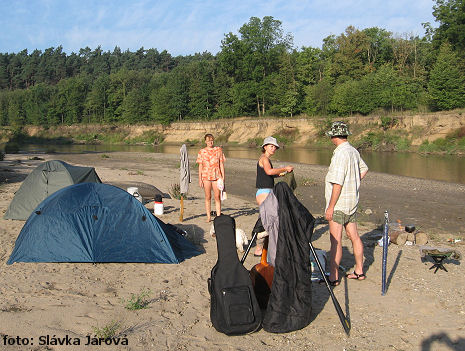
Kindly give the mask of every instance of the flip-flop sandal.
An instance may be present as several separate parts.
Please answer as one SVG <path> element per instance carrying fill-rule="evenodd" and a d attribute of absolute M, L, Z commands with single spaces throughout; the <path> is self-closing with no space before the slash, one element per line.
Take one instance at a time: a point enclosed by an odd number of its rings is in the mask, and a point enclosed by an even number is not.
<path fill-rule="evenodd" d="M 347 278 L 349 279 L 360 280 L 358 281 L 364 280 L 366 279 L 366 275 L 364 273 L 358 274 L 354 271 L 353 272 L 346 275 Z M 350 277 L 352 275 L 355 277 Z"/>

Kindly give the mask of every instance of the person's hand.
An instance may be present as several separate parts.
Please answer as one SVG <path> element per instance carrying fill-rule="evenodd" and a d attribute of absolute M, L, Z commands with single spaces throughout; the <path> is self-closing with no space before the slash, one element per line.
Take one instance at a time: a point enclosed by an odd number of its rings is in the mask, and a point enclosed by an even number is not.
<path fill-rule="evenodd" d="M 204 187 L 203 180 L 201 179 L 199 179 L 199 185 L 202 189 Z"/>
<path fill-rule="evenodd" d="M 287 166 L 285 168 L 287 173 L 288 172 L 292 172 L 293 171 L 293 167 L 291 166 Z"/>
<path fill-rule="evenodd" d="M 328 208 L 325 213 L 325 217 L 327 219 L 325 220 L 332 221 L 334 210 L 334 208 L 328 207 Z"/>

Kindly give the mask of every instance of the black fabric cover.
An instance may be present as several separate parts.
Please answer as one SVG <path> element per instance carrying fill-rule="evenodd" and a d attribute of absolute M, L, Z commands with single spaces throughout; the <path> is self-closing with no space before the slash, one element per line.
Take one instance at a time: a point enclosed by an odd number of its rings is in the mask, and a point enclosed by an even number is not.
<path fill-rule="evenodd" d="M 312 301 L 310 251 L 309 243 L 313 234 L 314 224 L 314 218 L 310 213 L 299 201 L 286 183 L 280 182 L 274 186 L 274 193 L 278 200 L 279 206 L 279 232 L 273 282 L 269 301 L 262 325 L 264 330 L 275 333 L 291 332 L 306 327 L 311 321 L 311 307 Z"/>
<path fill-rule="evenodd" d="M 239 260 L 235 243 L 235 222 L 232 217 L 225 215 L 221 215 L 215 218 L 214 223 L 218 253 L 218 259 L 211 271 L 211 277 L 208 281 L 208 287 L 211 299 L 210 314 L 211 321 L 215 329 L 220 332 L 230 335 L 235 335 L 248 333 L 257 330 L 261 324 L 262 314 L 254 293 L 251 279 L 248 272 Z"/>

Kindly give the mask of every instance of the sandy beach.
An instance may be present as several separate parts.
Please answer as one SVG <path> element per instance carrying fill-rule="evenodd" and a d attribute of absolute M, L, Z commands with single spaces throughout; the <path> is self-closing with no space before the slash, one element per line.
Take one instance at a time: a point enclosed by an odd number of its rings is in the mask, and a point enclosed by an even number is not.
<path fill-rule="evenodd" d="M 263 330 L 247 335 L 230 337 L 215 331 L 210 322 L 210 307 L 207 280 L 216 261 L 216 240 L 209 235 L 210 224 L 205 222 L 203 190 L 198 187 L 197 169 L 194 165 L 197 149 L 189 151 L 193 178 L 185 204 L 183 222 L 179 217 L 179 199 L 163 198 L 165 212 L 159 219 L 183 229 L 203 253 L 177 265 L 128 263 L 91 264 L 83 263 L 24 263 L 6 264 L 24 221 L 4 220 L 3 215 L 25 176 L 44 160 L 60 159 L 74 165 L 94 166 L 103 182 L 140 182 L 155 186 L 164 193 L 168 193 L 172 184 L 179 182 L 179 155 L 140 153 L 107 153 L 20 155 L 8 154 L 0 163 L 0 350 L 265 350 L 465 350 L 465 279 L 462 260 L 444 260 L 448 272 L 439 270 L 435 275 L 431 269 L 432 259 L 422 260 L 417 245 L 389 245 L 386 296 L 381 295 L 382 248 L 377 245 L 384 211 L 388 210 L 392 221 L 415 225 L 419 231 L 427 234 L 430 246 L 449 247 L 465 255 L 465 185 L 372 173 L 365 178 L 361 191 L 359 231 L 364 244 L 366 281 L 345 280 L 333 290 L 345 313 L 349 316 L 352 326 L 350 337 L 345 334 L 324 284 L 313 284 L 313 320 L 307 328 L 286 334 L 271 334 Z M 259 213 L 254 200 L 255 160 L 227 159 L 226 164 L 226 182 L 228 198 L 223 204 L 224 213 L 234 217 L 238 228 L 243 229 L 249 236 Z M 298 187 L 295 194 L 317 219 L 322 217 L 324 209 L 323 181 L 327 169 L 321 166 L 294 164 Z M 127 345 L 86 345 L 89 336 L 113 328 L 116 336 L 127 341 Z M 328 225 L 320 220 L 314 231 L 313 246 L 329 251 Z M 148 305 L 143 310 L 129 310 L 125 307 L 132 294 L 139 295 L 146 292 Z M 344 237 L 342 265 L 350 271 L 354 264 L 350 241 Z M 66 338 L 81 345 L 54 345 L 49 341 Z M 244 266 L 249 269 L 260 260 L 249 254 Z M 450 243 L 447 239 L 462 239 L 456 243 Z M 145 205 L 153 211 L 153 201 Z M 17 345 L 27 341 L 29 345 Z"/>

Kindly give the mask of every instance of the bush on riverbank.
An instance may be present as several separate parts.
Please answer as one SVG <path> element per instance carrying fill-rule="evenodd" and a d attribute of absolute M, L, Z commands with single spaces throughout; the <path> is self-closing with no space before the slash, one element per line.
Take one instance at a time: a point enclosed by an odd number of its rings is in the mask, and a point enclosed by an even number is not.
<path fill-rule="evenodd" d="M 426 140 L 421 144 L 418 151 L 424 153 L 439 153 L 456 154 L 460 154 L 465 153 L 465 127 L 462 127 L 448 134 L 446 138 L 439 138 L 435 140 L 430 142 Z"/>

